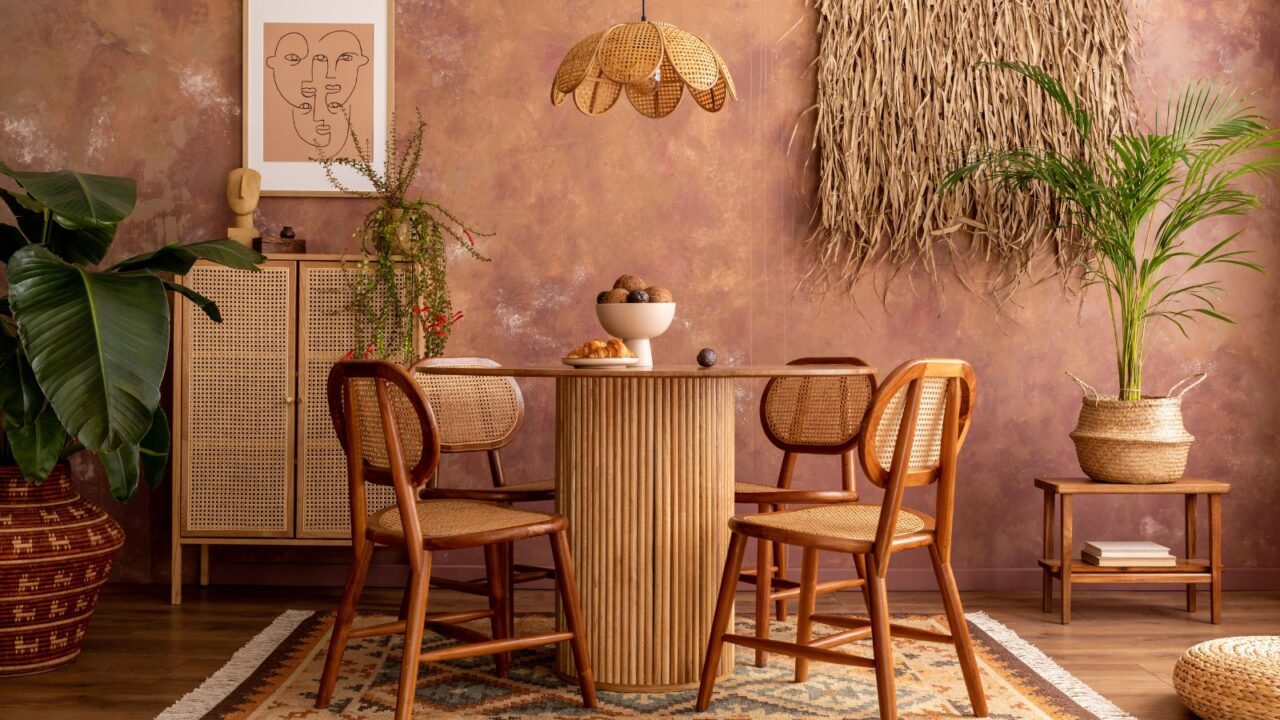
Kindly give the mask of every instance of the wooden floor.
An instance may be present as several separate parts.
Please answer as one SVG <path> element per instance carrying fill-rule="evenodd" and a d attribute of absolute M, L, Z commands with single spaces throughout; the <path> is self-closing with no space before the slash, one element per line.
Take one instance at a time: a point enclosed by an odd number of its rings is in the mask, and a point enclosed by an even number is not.
<path fill-rule="evenodd" d="M 81 656 L 73 666 L 58 672 L 23 678 L 0 679 L 0 718 L 99 720 L 150 718 L 215 672 L 233 653 L 285 609 L 334 609 L 340 591 L 333 589 L 234 587 L 189 588 L 186 603 L 176 608 L 167 604 L 167 588 L 109 588 L 104 593 Z M 1170 684 L 1173 665 L 1181 652 L 1194 643 L 1219 636 L 1280 633 L 1280 593 L 1227 592 L 1222 625 L 1209 625 L 1206 610 L 1190 617 L 1182 609 L 1182 592 L 1125 592 L 1077 592 L 1073 624 L 1062 627 L 1052 614 L 1041 613 L 1038 593 L 966 593 L 964 599 L 966 611 L 985 611 L 1049 654 L 1072 673 L 1141 720 L 1192 718 L 1179 704 Z M 893 611 L 941 613 L 938 597 L 930 593 L 891 593 Z M 518 611 L 550 611 L 553 596 L 548 591 L 522 591 L 518 596 Z M 399 595 L 376 589 L 367 596 L 366 608 L 394 612 L 399 606 Z M 433 590 L 431 609 L 471 606 L 476 599 Z M 848 592 L 824 603 L 828 609 L 861 613 L 861 596 Z M 740 600 L 739 611 L 750 606 L 745 594 Z"/>

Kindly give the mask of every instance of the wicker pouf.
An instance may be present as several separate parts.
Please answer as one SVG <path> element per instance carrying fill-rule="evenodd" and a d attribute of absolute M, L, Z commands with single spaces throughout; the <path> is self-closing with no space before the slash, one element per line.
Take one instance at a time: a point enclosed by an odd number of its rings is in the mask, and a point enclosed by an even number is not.
<path fill-rule="evenodd" d="M 1188 708 L 1206 720 L 1280 720 L 1280 636 L 1247 636 L 1225 638 L 1204 642 L 1186 651 L 1176 664 L 1174 672 L 1174 684 L 1179 697 Z"/>

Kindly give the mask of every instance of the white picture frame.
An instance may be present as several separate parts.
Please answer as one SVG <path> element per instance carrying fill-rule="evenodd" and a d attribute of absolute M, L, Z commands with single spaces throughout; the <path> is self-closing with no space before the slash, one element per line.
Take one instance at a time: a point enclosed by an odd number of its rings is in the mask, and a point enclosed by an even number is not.
<path fill-rule="evenodd" d="M 378 172 L 385 168 L 386 143 L 393 113 L 394 35 L 394 0 L 243 0 L 242 165 L 260 172 L 262 196 L 319 196 L 342 195 L 326 177 L 322 163 L 315 161 L 341 142 L 337 156 L 351 155 L 350 126 L 355 124 Z M 373 191 L 371 184 L 348 167 L 334 167 L 336 177 L 346 188 L 358 192 Z"/>

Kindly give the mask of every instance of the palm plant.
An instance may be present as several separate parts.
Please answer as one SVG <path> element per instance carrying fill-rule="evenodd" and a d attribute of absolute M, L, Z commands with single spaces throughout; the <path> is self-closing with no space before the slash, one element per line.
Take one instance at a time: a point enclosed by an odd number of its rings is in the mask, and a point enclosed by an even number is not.
<path fill-rule="evenodd" d="M 1215 303 L 1224 290 L 1218 280 L 1187 277 L 1212 265 L 1234 265 L 1261 272 L 1263 267 L 1247 259 L 1252 251 L 1235 248 L 1240 232 L 1230 233 L 1201 251 L 1189 249 L 1183 238 L 1188 231 L 1209 218 L 1244 215 L 1259 205 L 1259 198 L 1238 185 L 1246 177 L 1274 173 L 1280 166 L 1280 135 L 1236 93 L 1203 85 L 1192 85 L 1158 113 L 1151 133 L 1117 133 L 1107 138 L 1093 139 L 1093 120 L 1079 100 L 1040 67 L 1018 62 L 996 62 L 987 64 L 1026 76 L 1066 112 L 1080 141 L 1071 153 L 1026 148 L 988 150 L 950 172 L 939 187 L 941 193 L 980 173 L 1014 192 L 1039 183 L 1060 199 L 1066 210 L 1062 230 L 1076 233 L 1088 248 L 1083 261 L 1083 284 L 1104 286 L 1113 322 L 1120 400 L 1139 400 L 1142 396 L 1142 373 L 1152 321 L 1167 320 L 1186 336 L 1186 323 L 1203 318 L 1233 322 Z"/>
<path fill-rule="evenodd" d="M 169 423 L 158 402 L 169 349 L 169 289 L 189 298 L 215 321 L 222 320 L 215 303 L 167 277 L 187 272 L 199 258 L 250 271 L 266 258 L 226 238 L 183 245 L 174 244 L 120 261 L 103 269 L 92 268 L 106 257 L 120 223 L 132 212 L 137 198 L 134 180 L 69 171 L 21 173 L 0 162 L 0 173 L 18 183 L 21 193 L 0 189 L 0 196 L 16 220 L 16 226 L 0 224 L 0 263 L 4 263 L 9 295 L 0 298 L 0 407 L 3 411 L 0 466 L 17 466 L 28 480 L 41 483 L 63 457 L 85 448 L 100 458 L 114 497 L 122 502 L 134 495 L 141 475 L 153 486 L 162 479 L 170 444 Z"/>

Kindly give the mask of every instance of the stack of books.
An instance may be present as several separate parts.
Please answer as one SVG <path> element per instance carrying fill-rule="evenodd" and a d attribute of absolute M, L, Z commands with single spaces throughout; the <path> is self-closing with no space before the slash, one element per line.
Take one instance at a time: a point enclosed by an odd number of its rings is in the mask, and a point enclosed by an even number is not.
<path fill-rule="evenodd" d="M 1082 555 L 1085 563 L 1101 567 L 1171 567 L 1176 565 L 1176 559 L 1170 552 L 1170 548 L 1151 542 L 1092 541 L 1085 544 Z"/>

